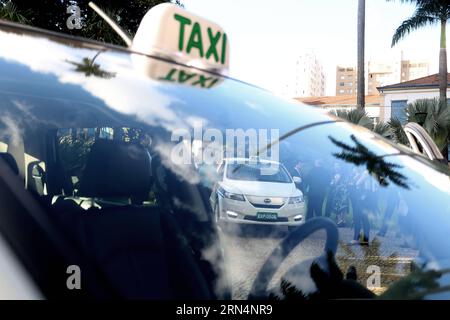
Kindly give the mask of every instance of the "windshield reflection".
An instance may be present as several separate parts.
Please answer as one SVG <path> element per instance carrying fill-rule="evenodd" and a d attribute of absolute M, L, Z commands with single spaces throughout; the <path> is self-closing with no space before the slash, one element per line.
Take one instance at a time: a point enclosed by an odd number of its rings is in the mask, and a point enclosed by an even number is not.
<path fill-rule="evenodd" d="M 358 166 L 365 165 L 369 173 L 374 175 L 380 185 L 384 187 L 388 186 L 390 181 L 403 188 L 408 189 L 407 178 L 396 170 L 403 167 L 395 164 L 386 162 L 382 157 L 378 156 L 373 152 L 372 152 L 366 147 L 353 135 L 349 136 L 354 143 L 354 146 L 341 142 L 330 136 L 329 139 L 338 147 L 342 148 L 342 152 L 332 154 L 337 158 L 341 159 L 347 162 L 353 163 Z"/>
<path fill-rule="evenodd" d="M 81 63 L 67 60 L 67 62 L 75 66 L 76 67 L 74 71 L 84 73 L 86 77 L 94 76 L 97 77 L 106 79 L 110 79 L 114 77 L 115 77 L 116 73 L 114 72 L 109 72 L 102 69 L 101 70 L 100 64 L 95 63 L 95 60 L 99 55 L 102 51 L 98 51 L 92 59 L 85 57 L 83 58 Z"/>
<path fill-rule="evenodd" d="M 325 248 L 327 237 L 321 230 L 309 235 L 282 260 L 275 255 L 272 262 L 277 268 L 269 287 L 274 297 L 303 299 L 338 297 L 340 287 L 354 297 L 398 297 L 410 291 L 412 297 L 422 298 L 421 287 L 434 292 L 446 288 L 439 283 L 445 275 L 427 270 L 430 264 L 448 257 L 448 246 L 444 241 L 450 229 L 450 178 L 407 153 L 399 150 L 365 130 L 342 123 L 309 107 L 279 99 L 264 91 L 224 78 L 206 80 L 206 75 L 165 62 L 141 57 L 155 73 L 137 71 L 129 54 L 69 47 L 65 44 L 33 37 L 29 43 L 36 52 L 34 60 L 23 54 L 21 45 L 9 46 L 0 52 L 0 63 L 7 76 L 20 73 L 27 83 L 13 83 L 2 78 L 0 125 L 0 148 L 15 157 L 22 175 L 31 172 L 27 184 L 35 183 L 36 197 L 48 206 L 49 213 L 58 210 L 52 196 L 71 203 L 69 210 L 103 210 L 130 205 L 169 215 L 180 227 L 179 237 L 184 237 L 216 297 L 246 299 L 261 268 L 281 242 L 304 226 L 323 218 L 337 228 L 339 237 L 335 256 L 326 256 Z M 275 170 L 273 176 L 264 177 L 254 170 L 241 171 L 238 177 L 228 174 L 230 158 L 224 152 L 229 145 L 220 145 L 221 157 L 217 163 L 202 163 L 193 147 L 195 141 L 202 141 L 208 128 L 220 133 L 230 130 L 279 130 L 280 138 L 272 146 L 279 148 L 279 159 L 272 160 L 283 171 Z M 127 166 L 134 158 L 125 152 L 126 163 L 114 174 L 121 176 L 122 170 L 129 169 L 139 178 L 151 171 L 151 183 L 145 184 L 138 197 L 120 194 L 119 200 L 107 193 L 79 193 L 90 152 L 96 146 L 108 145 L 105 159 L 92 161 L 98 170 L 117 157 L 117 150 L 138 150 L 145 163 L 141 172 Z M 187 145 L 189 163 L 173 162 L 174 147 Z M 45 139 L 49 139 L 59 152 L 59 163 L 44 163 L 49 152 Z M 0 38 L 21 44 L 21 36 L 0 31 Z M 111 186 L 119 185 L 112 174 L 105 177 Z M 197 137 L 195 130 L 199 122 L 204 126 Z M 50 62 L 47 53 L 49 46 L 55 55 Z M 238 150 L 250 162 L 250 152 Z M 260 153 L 255 163 L 267 161 Z M 436 264 L 438 269 L 447 270 L 443 264 Z M 410 283 L 419 279 L 417 288 Z M 92 184 L 97 175 L 90 175 Z M 186 135 L 175 135 L 182 130 Z M 67 176 L 68 181 L 57 181 Z M 90 206 L 81 207 L 81 201 Z"/>

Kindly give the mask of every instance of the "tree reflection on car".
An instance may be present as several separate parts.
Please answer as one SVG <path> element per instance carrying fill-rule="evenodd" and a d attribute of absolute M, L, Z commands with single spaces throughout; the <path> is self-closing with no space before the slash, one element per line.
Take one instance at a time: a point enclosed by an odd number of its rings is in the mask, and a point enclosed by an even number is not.
<path fill-rule="evenodd" d="M 349 136 L 356 146 L 352 146 L 343 142 L 339 141 L 331 136 L 328 137 L 334 144 L 343 150 L 339 153 L 333 153 L 334 156 L 347 162 L 355 164 L 356 166 L 365 165 L 370 174 L 373 174 L 381 186 L 385 187 L 389 185 L 388 180 L 403 188 L 408 189 L 407 178 L 396 170 L 397 169 L 401 168 L 401 166 L 387 162 L 383 159 L 387 155 L 378 156 L 366 147 L 353 135 Z"/>

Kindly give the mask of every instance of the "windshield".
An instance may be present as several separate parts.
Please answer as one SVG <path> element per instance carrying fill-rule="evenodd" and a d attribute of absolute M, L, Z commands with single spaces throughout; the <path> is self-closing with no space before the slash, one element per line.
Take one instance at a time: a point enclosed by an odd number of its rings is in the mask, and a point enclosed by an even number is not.
<path fill-rule="evenodd" d="M 292 182 L 286 170 L 282 165 L 260 162 L 252 164 L 250 163 L 228 163 L 227 168 L 227 178 L 233 180 L 241 180 L 254 181 L 267 182 L 286 183 L 290 183 Z M 261 173 L 265 170 L 269 171 L 266 174 Z"/>
<path fill-rule="evenodd" d="M 94 265 L 107 284 L 103 292 L 114 292 L 120 297 L 150 299 L 229 299 L 247 299 L 251 297 L 313 299 L 327 293 L 331 299 L 350 291 L 353 298 L 448 298 L 450 247 L 446 240 L 450 231 L 450 180 L 448 170 L 389 142 L 368 130 L 342 122 L 310 107 L 281 99 L 261 90 L 223 77 L 209 88 L 165 81 L 163 75 L 142 75 L 125 52 L 97 52 L 95 48 L 80 48 L 36 37 L 31 39 L 37 60 L 24 59 L 22 54 L 14 54 L 14 44 L 24 37 L 6 32 L 11 49 L 0 53 L 0 169 L 7 165 L 25 193 L 33 198 L 41 210 L 28 214 L 29 207 L 9 206 L 1 214 L 10 214 L 12 222 L 27 214 L 62 232 L 59 244 L 71 243 L 84 254 L 67 260 L 67 264 Z M 19 239 L 22 248 L 30 247 L 30 259 L 49 249 L 23 240 L 23 225 L 3 229 L 11 240 Z M 88 74 L 68 62 L 96 56 L 96 66 L 105 73 Z M 256 154 L 270 160 L 271 166 L 261 162 L 229 163 L 225 169 L 227 182 L 217 165 L 231 158 L 249 158 Z M 187 68 L 150 58 L 158 72 L 195 72 Z M 83 291 L 95 297 L 99 289 L 93 282 L 85 282 Z M 330 285 L 348 285 L 346 279 L 359 289 L 328 290 Z M 2 207 L 14 199 L 3 192 Z M 60 285 L 62 291 L 67 290 L 65 277 Z M 332 280 L 322 270 L 332 270 Z M 270 185 L 248 181 L 278 182 Z"/>

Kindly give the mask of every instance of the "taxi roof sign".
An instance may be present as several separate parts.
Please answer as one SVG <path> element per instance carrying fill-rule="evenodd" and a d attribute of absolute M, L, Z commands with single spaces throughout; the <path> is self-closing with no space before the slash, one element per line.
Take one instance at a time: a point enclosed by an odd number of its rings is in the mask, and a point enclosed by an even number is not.
<path fill-rule="evenodd" d="M 131 46 L 132 50 L 146 54 L 150 54 L 163 56 L 181 63 L 219 72 L 223 73 L 227 71 L 229 66 L 229 42 L 227 35 L 221 27 L 215 23 L 193 14 L 176 5 L 168 3 L 164 3 L 151 8 L 145 15 L 140 24 Z"/>

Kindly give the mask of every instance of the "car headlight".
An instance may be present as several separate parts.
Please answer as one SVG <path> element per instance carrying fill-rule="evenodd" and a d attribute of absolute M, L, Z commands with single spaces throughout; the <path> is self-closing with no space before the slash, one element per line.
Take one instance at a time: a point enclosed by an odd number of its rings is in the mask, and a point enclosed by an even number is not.
<path fill-rule="evenodd" d="M 301 196 L 295 197 L 290 197 L 289 202 L 289 204 L 299 204 L 303 202 L 304 201 L 303 196 L 302 194 Z"/>
<path fill-rule="evenodd" d="M 241 194 L 239 194 L 228 192 L 221 187 L 219 187 L 218 190 L 219 194 L 220 194 L 224 197 L 230 199 L 240 201 L 245 201 L 245 199 L 243 195 Z"/>

